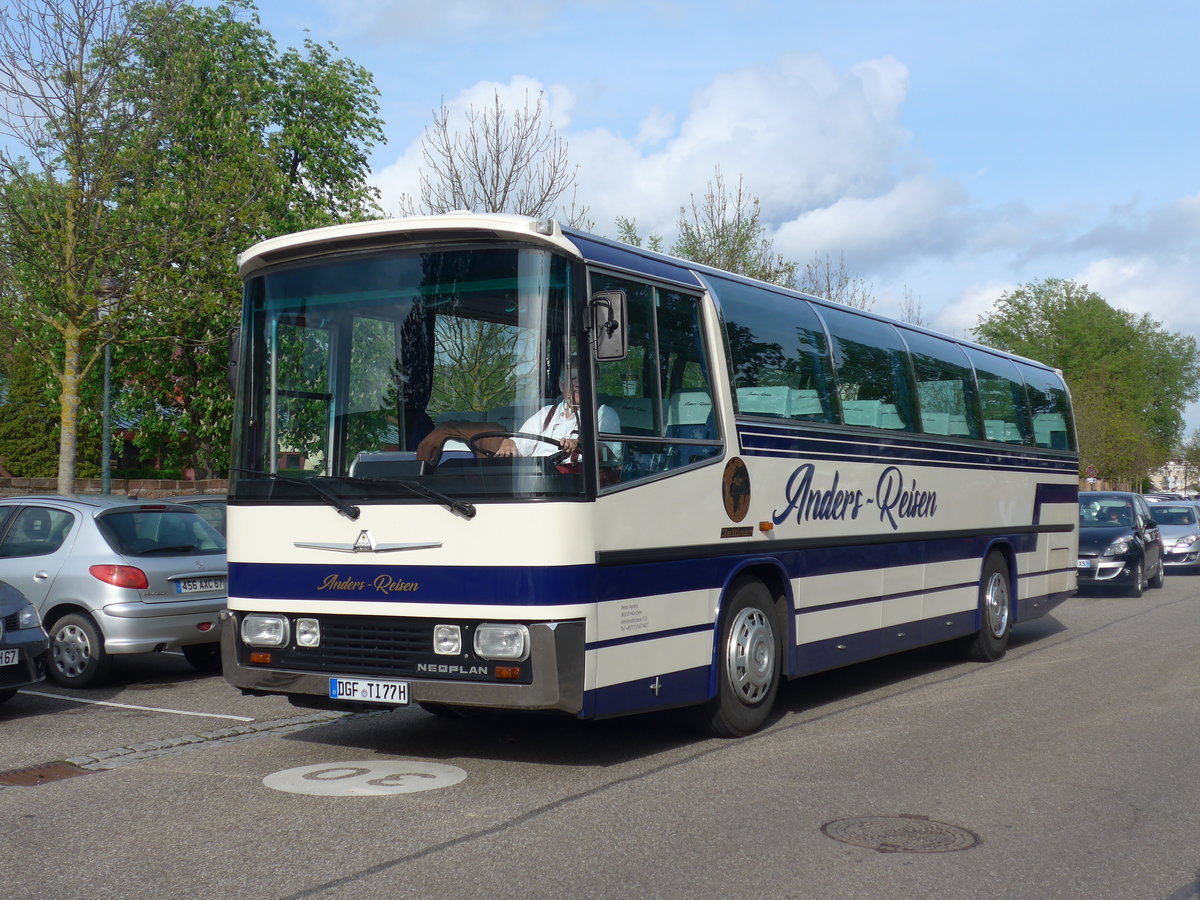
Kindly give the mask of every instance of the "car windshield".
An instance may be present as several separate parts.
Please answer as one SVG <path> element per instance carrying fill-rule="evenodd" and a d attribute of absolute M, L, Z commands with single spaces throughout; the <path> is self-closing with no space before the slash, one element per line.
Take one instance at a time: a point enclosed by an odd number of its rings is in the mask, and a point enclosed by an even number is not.
<path fill-rule="evenodd" d="M 135 508 L 128 510 L 117 510 L 97 517 L 97 526 L 113 550 L 125 556 L 157 556 L 225 553 L 226 547 L 223 536 L 194 512 L 182 510 L 154 510 L 142 508 Z"/>
<path fill-rule="evenodd" d="M 1120 498 L 1090 498 L 1080 504 L 1080 526 L 1086 526 L 1105 525 L 1117 527 L 1128 527 L 1132 525 L 1134 520 L 1133 511 L 1129 502 Z"/>
<path fill-rule="evenodd" d="M 1196 508 L 1182 505 L 1165 505 L 1160 503 L 1151 506 L 1150 511 L 1155 522 L 1160 525 L 1173 526 L 1185 526 L 1196 525 L 1198 521 Z"/>

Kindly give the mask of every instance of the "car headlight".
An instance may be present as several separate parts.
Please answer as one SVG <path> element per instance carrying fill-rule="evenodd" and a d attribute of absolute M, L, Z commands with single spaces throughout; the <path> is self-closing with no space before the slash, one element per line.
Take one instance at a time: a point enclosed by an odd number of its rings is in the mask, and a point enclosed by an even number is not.
<path fill-rule="evenodd" d="M 1104 552 L 1103 556 L 1114 556 L 1123 555 L 1129 552 L 1131 545 L 1131 539 L 1127 537 L 1115 540 Z"/>
<path fill-rule="evenodd" d="M 35 608 L 32 604 L 28 604 L 17 611 L 17 625 L 18 629 L 36 628 L 41 626 L 40 618 Z"/>
<path fill-rule="evenodd" d="M 1174 546 L 1175 550 L 1180 551 L 1187 550 L 1193 544 L 1200 540 L 1200 535 L 1192 534 L 1179 539 Z"/>
<path fill-rule="evenodd" d="M 241 637 L 244 643 L 250 646 L 261 647 L 277 647 L 286 645 L 290 636 L 290 627 L 287 617 L 278 615 L 250 614 L 243 619 L 240 630 Z"/>
<path fill-rule="evenodd" d="M 476 654 L 484 659 L 514 661 L 524 660 L 528 654 L 530 641 L 528 627 L 520 624 L 481 624 L 475 629 L 474 640 L 474 649 Z"/>

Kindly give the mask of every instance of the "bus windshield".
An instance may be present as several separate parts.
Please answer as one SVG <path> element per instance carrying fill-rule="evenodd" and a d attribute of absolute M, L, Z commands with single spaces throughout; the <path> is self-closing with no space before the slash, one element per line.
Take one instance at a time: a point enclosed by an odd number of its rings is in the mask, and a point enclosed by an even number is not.
<path fill-rule="evenodd" d="M 560 400 L 560 381 L 572 372 L 574 348 L 569 308 L 570 268 L 567 259 L 544 250 L 492 244 L 485 248 L 375 250 L 305 261 L 264 271 L 247 281 L 246 323 L 230 492 L 234 498 L 307 502 L 321 499 L 435 503 L 446 497 L 464 498 L 569 496 L 583 493 L 582 467 L 558 458 L 554 442 L 521 441 L 519 454 L 497 454 L 505 437 Z"/>

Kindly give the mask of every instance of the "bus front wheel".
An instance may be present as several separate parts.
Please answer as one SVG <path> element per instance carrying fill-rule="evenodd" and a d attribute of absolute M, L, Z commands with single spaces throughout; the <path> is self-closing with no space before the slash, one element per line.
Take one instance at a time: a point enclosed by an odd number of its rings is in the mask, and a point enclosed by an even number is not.
<path fill-rule="evenodd" d="M 719 737 L 736 737 L 749 734 L 761 727 L 771 712 L 778 690 L 782 665 L 782 630 L 775 600 L 765 585 L 759 580 L 746 580 L 734 588 L 721 618 L 721 636 L 717 648 L 717 694 L 699 710 L 699 726 L 708 734 Z"/>

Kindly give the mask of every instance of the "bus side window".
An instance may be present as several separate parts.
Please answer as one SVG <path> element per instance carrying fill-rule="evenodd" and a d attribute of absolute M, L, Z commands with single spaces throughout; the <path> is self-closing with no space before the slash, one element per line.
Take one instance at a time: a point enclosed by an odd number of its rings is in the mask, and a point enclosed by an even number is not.
<path fill-rule="evenodd" d="M 978 417 L 978 407 L 974 374 L 969 360 L 960 346 L 952 342 L 919 332 L 904 329 L 900 332 L 908 345 L 916 379 L 917 396 L 923 433 L 980 438 L 982 429 Z"/>
<path fill-rule="evenodd" d="M 1075 450 L 1075 435 L 1066 388 L 1056 373 L 1018 362 L 1017 366 L 1024 380 L 1033 424 L 1034 445 L 1042 448 L 1062 450 Z"/>
<path fill-rule="evenodd" d="M 1018 444 L 1033 444 L 1032 427 L 1027 412 L 1027 402 L 1024 385 L 1015 364 L 1010 360 L 990 354 L 973 347 L 965 347 L 975 370 L 984 428 L 984 439 L 991 441 Z"/>
<path fill-rule="evenodd" d="M 818 310 L 830 330 L 839 396 L 842 402 L 843 424 L 870 426 L 893 430 L 916 431 L 916 413 L 910 374 L 909 354 L 896 329 L 889 323 L 846 311 L 823 306 Z"/>
<path fill-rule="evenodd" d="M 619 483 L 652 476 L 720 454 L 721 446 L 712 399 L 712 389 L 698 297 L 604 274 L 591 273 L 591 290 L 622 290 L 626 291 L 629 349 L 625 360 L 599 363 L 597 385 L 599 403 L 614 410 L 621 424 L 617 442 L 611 438 L 614 433 L 602 432 L 603 443 L 621 443 Z"/>
<path fill-rule="evenodd" d="M 802 421 L 834 422 L 832 394 L 832 366 L 823 327 L 809 304 L 802 299 L 783 296 L 762 287 L 711 277 L 723 312 L 738 415 Z"/>

